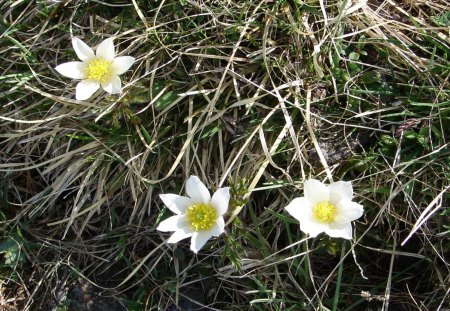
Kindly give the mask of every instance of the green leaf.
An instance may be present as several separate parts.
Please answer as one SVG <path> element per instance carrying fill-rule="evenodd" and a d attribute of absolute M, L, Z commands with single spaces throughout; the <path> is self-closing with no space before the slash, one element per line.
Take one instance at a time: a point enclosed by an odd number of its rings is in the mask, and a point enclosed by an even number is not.
<path fill-rule="evenodd" d="M 383 135 L 382 134 L 381 139 L 382 144 L 387 145 L 395 145 L 397 144 L 397 140 L 391 136 L 387 135 Z"/>
<path fill-rule="evenodd" d="M 351 52 L 349 55 L 349 59 L 354 61 L 358 61 L 360 58 L 360 53 L 355 52 Z"/>
<path fill-rule="evenodd" d="M 366 84 L 371 84 L 375 83 L 380 82 L 381 78 L 381 76 L 380 72 L 376 71 L 367 71 L 360 75 L 359 79 Z"/>
<path fill-rule="evenodd" d="M 435 16 L 431 16 L 431 20 L 438 26 L 445 27 L 450 26 L 450 11 L 447 11 Z"/>
<path fill-rule="evenodd" d="M 163 110 L 166 108 L 175 101 L 177 97 L 177 93 L 174 91 L 168 91 L 170 92 L 166 93 L 159 98 L 154 104 L 155 109 L 158 110 Z"/>
<path fill-rule="evenodd" d="M 405 131 L 404 136 L 405 138 L 410 139 L 416 139 L 417 137 L 417 133 L 413 131 L 409 130 L 407 131 Z"/>

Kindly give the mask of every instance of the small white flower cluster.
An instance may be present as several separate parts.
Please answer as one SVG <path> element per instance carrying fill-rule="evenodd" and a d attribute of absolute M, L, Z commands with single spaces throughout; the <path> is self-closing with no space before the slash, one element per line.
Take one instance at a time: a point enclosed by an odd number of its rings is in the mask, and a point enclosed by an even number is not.
<path fill-rule="evenodd" d="M 165 232 L 174 231 L 167 243 L 175 243 L 190 236 L 191 240 L 190 250 L 197 253 L 211 237 L 218 237 L 223 233 L 225 224 L 223 216 L 227 211 L 230 198 L 230 192 L 228 187 L 218 189 L 211 198 L 208 188 L 195 176 L 191 176 L 186 183 L 186 192 L 188 196 L 182 196 L 174 194 L 161 194 L 160 198 L 169 209 L 176 214 L 160 223 L 156 230 Z M 348 239 L 352 239 L 352 228 L 351 221 L 358 219 L 363 213 L 362 205 L 352 202 L 353 194 L 353 189 L 350 182 L 340 181 L 326 185 L 315 179 L 309 179 L 304 184 L 304 197 L 295 198 L 286 208 L 287 212 L 299 221 L 301 230 L 312 237 L 316 237 L 319 233 L 324 232 L 330 236 Z M 116 56 L 113 41 L 110 37 L 100 43 L 95 52 L 81 40 L 77 38 L 72 38 L 72 45 L 80 61 L 67 62 L 60 65 L 55 68 L 59 73 L 70 78 L 81 80 L 76 87 L 76 100 L 85 100 L 89 98 L 101 87 L 110 94 L 116 94 L 121 92 L 121 81 L 119 76 L 127 71 L 136 60 L 130 56 Z"/>
<path fill-rule="evenodd" d="M 89 98 L 101 87 L 110 94 L 116 94 L 120 93 L 122 88 L 119 76 L 124 73 L 132 66 L 135 60 L 132 56 L 124 56 L 116 57 L 113 39 L 109 38 L 101 42 L 98 46 L 95 53 L 88 45 L 78 38 L 72 38 L 72 45 L 78 57 L 81 61 L 76 61 L 64 63 L 57 66 L 54 70 L 67 77 L 74 79 L 79 79 L 83 80 L 76 85 L 76 100 L 85 100 Z"/>
<path fill-rule="evenodd" d="M 172 194 L 161 194 L 160 198 L 169 209 L 176 214 L 161 222 L 156 230 L 165 232 L 174 231 L 167 243 L 175 243 L 186 238 L 191 238 L 191 250 L 196 253 L 200 250 L 211 237 L 217 237 L 224 232 L 224 220 L 223 216 L 227 211 L 230 198 L 229 187 L 218 189 L 211 198 L 209 191 L 197 176 L 190 176 L 186 183 L 186 190 L 187 196 Z M 319 233 L 324 232 L 331 236 L 352 239 L 352 228 L 351 221 L 358 219 L 363 213 L 362 205 L 352 202 L 353 190 L 350 182 L 341 181 L 326 185 L 315 179 L 309 179 L 304 184 L 305 197 L 295 198 L 285 209 L 300 222 L 300 229 L 312 237 L 316 237 Z"/>
<path fill-rule="evenodd" d="M 289 205 L 285 207 L 288 213 L 290 214 L 300 222 L 300 229 L 312 237 L 316 237 L 320 233 L 325 231 L 329 236 L 348 239 L 352 239 L 352 228 L 351 221 L 355 220 L 361 217 L 363 213 L 363 206 L 352 201 L 353 195 L 353 189 L 350 182 L 339 181 L 326 185 L 316 179 L 311 179 L 304 182 L 304 197 L 295 198 Z"/>
<path fill-rule="evenodd" d="M 175 231 L 169 239 L 167 243 L 175 243 L 185 238 L 191 237 L 191 244 L 190 248 L 193 252 L 197 253 L 212 236 L 217 237 L 223 233 L 225 224 L 223 216 L 226 212 L 228 208 L 230 196 L 229 187 L 218 189 L 212 197 L 206 187 L 197 176 L 191 176 L 186 183 L 186 192 L 189 197 L 172 194 L 161 194 L 160 197 L 163 202 L 175 215 L 161 222 L 157 228 L 160 231 Z"/>

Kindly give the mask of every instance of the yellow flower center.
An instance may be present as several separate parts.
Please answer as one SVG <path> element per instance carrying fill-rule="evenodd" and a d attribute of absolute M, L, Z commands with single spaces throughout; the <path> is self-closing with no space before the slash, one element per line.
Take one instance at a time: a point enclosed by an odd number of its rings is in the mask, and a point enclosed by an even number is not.
<path fill-rule="evenodd" d="M 319 202 L 313 209 L 313 215 L 317 221 L 324 223 L 330 223 L 334 221 L 336 214 L 336 207 L 331 204 L 327 202 Z"/>
<path fill-rule="evenodd" d="M 217 213 L 213 206 L 209 204 L 205 204 L 199 203 L 200 204 L 195 204 L 188 207 L 186 213 L 188 219 L 191 224 L 192 228 L 196 231 L 200 231 L 207 230 L 211 229 L 215 223 L 217 219 Z"/>
<path fill-rule="evenodd" d="M 102 83 L 106 82 L 111 76 L 111 62 L 106 61 L 102 59 L 96 58 L 95 58 L 90 61 L 85 69 L 85 75 L 87 79 L 92 80 L 98 81 Z"/>

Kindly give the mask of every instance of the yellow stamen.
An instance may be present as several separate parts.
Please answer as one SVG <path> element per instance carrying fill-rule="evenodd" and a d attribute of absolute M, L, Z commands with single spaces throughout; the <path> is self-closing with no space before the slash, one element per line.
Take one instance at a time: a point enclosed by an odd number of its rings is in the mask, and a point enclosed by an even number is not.
<path fill-rule="evenodd" d="M 207 230 L 211 229 L 215 223 L 217 219 L 217 213 L 213 206 L 209 204 L 205 204 L 199 203 L 200 204 L 195 204 L 188 207 L 186 213 L 188 219 L 191 224 L 192 228 L 196 231 L 200 231 Z"/>
<path fill-rule="evenodd" d="M 313 209 L 313 215 L 317 221 L 324 223 L 330 223 L 334 221 L 335 219 L 336 214 L 336 210 L 337 210 L 335 206 L 327 202 L 319 202 Z"/>
<path fill-rule="evenodd" d="M 95 58 L 90 61 L 85 69 L 85 75 L 87 79 L 92 80 L 98 81 L 102 83 L 106 82 L 111 76 L 111 63 L 99 58 Z"/>

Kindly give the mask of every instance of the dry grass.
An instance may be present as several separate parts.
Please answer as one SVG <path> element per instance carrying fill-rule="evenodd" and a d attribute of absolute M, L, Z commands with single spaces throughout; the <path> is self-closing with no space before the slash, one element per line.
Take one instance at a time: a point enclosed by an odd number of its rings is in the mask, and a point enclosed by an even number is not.
<path fill-rule="evenodd" d="M 0 309 L 43 310 L 70 310 L 88 308 L 77 304 L 77 289 L 90 297 L 94 308 L 107 310 L 99 296 L 112 296 L 130 310 L 156 310 L 177 303 L 189 310 L 189 301 L 194 300 L 213 310 L 444 310 L 448 303 L 449 265 L 449 95 L 448 26 L 435 25 L 433 18 L 450 10 L 447 1 L 370 0 L 366 1 L 211 1 L 143 1 L 18 1 L 2 1 L 0 28 L 0 214 L 3 233 L 0 292 Z M 232 186 L 233 199 L 227 217 L 227 234 L 209 242 L 197 257 L 190 252 L 185 241 L 173 246 L 165 243 L 167 236 L 154 230 L 161 219 L 169 215 L 158 197 L 158 193 L 182 193 L 184 180 L 191 174 L 198 176 L 213 190 L 224 185 Z M 298 229 L 298 224 L 283 211 L 288 202 L 301 194 L 304 179 L 352 180 L 358 201 L 365 206 L 365 217 L 355 223 L 355 238 L 350 243 L 324 236 L 308 240 Z M 114 36 L 117 50 L 138 60 L 123 79 L 125 86 L 121 96 L 99 95 L 85 103 L 74 100 L 74 83 L 54 71 L 56 65 L 76 58 L 69 41 L 74 35 L 94 46 L 106 37 Z"/>

